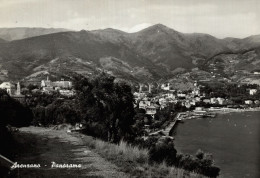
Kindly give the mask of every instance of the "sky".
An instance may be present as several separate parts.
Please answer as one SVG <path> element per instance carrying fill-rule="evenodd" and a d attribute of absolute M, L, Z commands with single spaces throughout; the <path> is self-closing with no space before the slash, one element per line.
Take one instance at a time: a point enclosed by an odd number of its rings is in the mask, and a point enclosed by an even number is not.
<path fill-rule="evenodd" d="M 34 27 L 57 28 L 65 28 L 73 30 L 91 30 L 98 29 L 113 28 L 132 33 L 143 29 L 149 26 L 160 23 L 183 33 L 207 33 L 219 38 L 232 37 L 243 38 L 252 35 L 260 34 L 260 0 L 0 0 L 0 27 Z"/>

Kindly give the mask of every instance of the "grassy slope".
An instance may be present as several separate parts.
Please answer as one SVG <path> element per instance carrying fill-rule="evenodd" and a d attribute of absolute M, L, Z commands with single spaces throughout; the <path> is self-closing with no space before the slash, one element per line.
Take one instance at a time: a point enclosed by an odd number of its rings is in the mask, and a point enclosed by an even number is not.
<path fill-rule="evenodd" d="M 61 130 L 55 130 L 52 128 L 27 127 L 25 128 L 21 128 L 18 133 L 19 147 L 20 148 L 19 152 L 14 160 L 20 163 L 33 163 L 37 162 L 48 165 L 46 168 L 38 170 L 33 169 L 24 169 L 20 170 L 20 175 L 27 175 L 27 177 L 33 177 L 41 174 L 44 177 L 51 177 L 54 175 L 61 175 L 65 177 L 86 176 L 94 175 L 98 177 L 129 177 L 157 177 L 192 178 L 203 178 L 204 176 L 189 172 L 173 167 L 169 167 L 164 164 L 154 165 L 148 164 L 148 150 L 130 146 L 123 142 L 118 145 L 113 144 L 102 141 L 89 136 L 78 133 L 67 133 L 65 128 Z M 49 165 L 52 160 L 58 163 L 81 163 L 84 169 L 74 170 L 62 170 L 50 169 Z M 15 175 L 16 171 L 12 173 Z"/>
<path fill-rule="evenodd" d="M 148 165 L 148 150 L 144 149 L 139 149 L 139 148 L 128 145 L 124 142 L 122 142 L 118 145 L 113 144 L 109 143 L 87 136 L 83 137 L 83 142 L 95 152 L 99 154 L 106 159 L 111 162 L 118 166 L 122 171 L 130 174 L 135 177 L 163 177 L 186 178 L 200 178 L 205 177 L 195 173 L 191 173 L 179 168 L 174 167 L 170 167 L 165 164 L 160 164 Z"/>

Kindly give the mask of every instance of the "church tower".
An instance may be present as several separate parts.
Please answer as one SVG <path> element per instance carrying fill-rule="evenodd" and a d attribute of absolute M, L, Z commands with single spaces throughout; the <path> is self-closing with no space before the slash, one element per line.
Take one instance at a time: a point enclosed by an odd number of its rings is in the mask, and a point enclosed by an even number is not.
<path fill-rule="evenodd" d="M 18 81 L 17 86 L 16 96 L 17 95 L 21 95 L 21 91 L 20 84 Z"/>

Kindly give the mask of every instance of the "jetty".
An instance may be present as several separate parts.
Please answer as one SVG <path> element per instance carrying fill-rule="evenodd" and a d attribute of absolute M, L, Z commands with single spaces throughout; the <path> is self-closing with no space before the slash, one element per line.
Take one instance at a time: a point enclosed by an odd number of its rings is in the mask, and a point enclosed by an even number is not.
<path fill-rule="evenodd" d="M 170 136 L 172 130 L 178 122 L 182 120 L 183 116 L 186 116 L 187 114 L 182 112 L 180 113 L 178 113 L 171 123 L 164 129 L 159 130 L 151 133 L 148 135 L 157 135 L 162 134 L 160 135 Z"/>
<path fill-rule="evenodd" d="M 172 130 L 179 121 L 182 121 L 182 118 L 188 114 L 182 112 L 180 113 L 178 113 L 171 123 L 163 130 L 162 131 L 164 135 L 169 136 L 170 136 Z"/>

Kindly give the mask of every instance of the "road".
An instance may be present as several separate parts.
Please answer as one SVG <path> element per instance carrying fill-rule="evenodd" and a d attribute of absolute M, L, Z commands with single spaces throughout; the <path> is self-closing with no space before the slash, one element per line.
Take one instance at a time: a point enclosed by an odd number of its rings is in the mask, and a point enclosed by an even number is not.
<path fill-rule="evenodd" d="M 91 178 L 112 177 L 110 178 L 118 177 L 122 178 L 130 176 L 120 171 L 118 167 L 113 164 L 109 162 L 93 151 L 85 146 L 83 141 L 84 135 L 75 133 L 68 133 L 63 130 L 54 130 L 49 128 L 31 127 L 27 127 L 25 128 L 21 128 L 16 137 L 20 144 L 19 148 L 17 148 L 17 154 L 14 161 L 20 164 L 40 164 L 41 168 L 24 168 L 16 169 L 11 172 L 11 177 L 31 178 L 42 177 L 46 177 L 50 178 L 53 177 L 57 178 L 60 177 L 64 178 L 91 177 Z M 52 168 L 52 162 L 59 164 L 81 164 L 81 168 Z"/>

